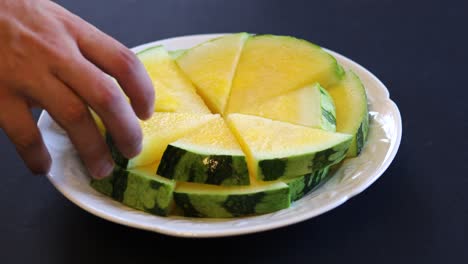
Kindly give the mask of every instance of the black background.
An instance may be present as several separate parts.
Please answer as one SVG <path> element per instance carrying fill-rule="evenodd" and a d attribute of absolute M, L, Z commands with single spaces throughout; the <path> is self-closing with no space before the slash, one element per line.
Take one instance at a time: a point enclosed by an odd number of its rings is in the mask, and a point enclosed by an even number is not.
<path fill-rule="evenodd" d="M 157 1 L 111 0 L 89 1 L 63 0 L 58 2 L 130 47 L 150 41 L 187 34 L 246 31 L 257 33 L 286 34 L 304 38 L 345 55 L 369 69 L 387 85 L 393 99 L 399 107 L 403 118 L 403 136 L 400 149 L 393 163 L 383 176 L 366 191 L 329 213 L 296 225 L 258 234 L 227 238 L 198 240 L 174 238 L 113 224 L 83 211 L 60 195 L 45 178 L 31 175 L 27 170 L 4 134 L 0 133 L 1 176 L 0 193 L 0 263 L 175 263 L 203 261 L 226 263 L 442 263 L 468 263 L 468 121 L 467 114 L 468 7 L 465 1 L 392 1 L 354 0 L 332 1 L 266 1 L 175 0 Z"/>

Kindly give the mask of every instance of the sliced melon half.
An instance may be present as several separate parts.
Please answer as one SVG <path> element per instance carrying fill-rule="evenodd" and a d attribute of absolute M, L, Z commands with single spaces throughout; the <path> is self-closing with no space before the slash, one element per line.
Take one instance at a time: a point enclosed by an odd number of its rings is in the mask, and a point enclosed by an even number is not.
<path fill-rule="evenodd" d="M 107 140 L 111 150 L 112 155 L 116 164 L 125 169 L 139 167 L 154 163 L 160 160 L 168 144 L 194 131 L 209 121 L 219 117 L 220 116 L 211 114 L 205 115 L 186 113 L 167 113 L 155 112 L 150 120 L 140 122 L 142 128 L 143 134 L 142 150 L 139 155 L 129 160 L 124 157 L 117 149 L 109 135 L 107 135 Z"/>
<path fill-rule="evenodd" d="M 230 93 L 232 81 L 241 52 L 243 46 L 249 36 L 248 32 L 228 35 L 205 42 L 186 51 L 177 58 L 177 63 L 185 74 L 189 77 L 198 89 L 198 90 L 209 106 L 214 112 L 223 113 Z"/>
<path fill-rule="evenodd" d="M 245 114 L 255 115 L 275 120 L 282 121 L 305 126 L 318 128 L 333 132 L 336 130 L 335 107 L 333 101 L 327 91 L 318 84 L 312 84 L 297 90 L 291 91 L 283 95 L 271 98 L 259 103 L 248 106 L 238 112 Z"/>
<path fill-rule="evenodd" d="M 91 181 L 91 186 L 99 192 L 133 208 L 151 213 L 157 215 L 166 216 L 171 210 L 173 199 L 173 191 L 175 187 L 175 182 L 171 180 L 150 173 L 156 168 L 152 164 L 150 168 L 140 168 L 129 170 L 125 170 L 115 166 L 113 173 L 110 176 L 103 179 Z"/>
<path fill-rule="evenodd" d="M 248 158 L 249 171 L 251 174 L 251 178 L 256 178 L 263 181 L 270 181 L 282 178 L 287 178 L 296 177 L 317 171 L 343 160 L 350 145 L 352 139 L 351 135 L 345 134 L 328 132 L 320 129 L 311 128 L 254 116 L 239 114 L 230 114 L 227 119 L 234 132 L 242 146 Z"/>
<path fill-rule="evenodd" d="M 289 207 L 290 203 L 290 197 L 289 188 L 287 184 L 280 182 L 259 184 L 253 186 L 238 187 L 216 186 L 203 184 L 187 183 L 178 183 L 174 192 L 174 200 L 176 204 L 183 212 L 185 216 L 198 217 L 226 218 L 253 215 L 263 214 L 272 212 Z"/>
<path fill-rule="evenodd" d="M 353 135 L 353 140 L 347 155 L 349 157 L 355 157 L 361 152 L 367 139 L 369 124 L 367 101 L 366 91 L 358 76 L 353 71 L 348 71 L 344 79 L 340 83 L 329 88 L 328 91 L 335 103 L 336 107 L 337 131 Z"/>
<path fill-rule="evenodd" d="M 152 81 L 156 94 L 155 111 L 162 112 L 183 112 L 207 114 L 211 113 L 200 97 L 196 92 L 195 88 L 190 81 L 180 70 L 176 63 L 163 46 L 156 46 L 139 52 L 137 55 L 144 65 Z"/>
<path fill-rule="evenodd" d="M 192 182 L 219 185 L 248 185 L 250 182 L 246 159 L 244 154 L 236 139 L 227 126 L 221 117 L 217 117 L 193 132 L 168 145 L 162 157 L 157 173 L 162 176 L 179 181 Z"/>
<path fill-rule="evenodd" d="M 233 81 L 230 98 L 227 109 L 227 113 L 235 113 L 247 106 L 254 105 L 259 101 L 286 93 L 292 90 L 298 89 L 306 85 L 317 82 L 326 87 L 336 83 L 342 78 L 343 71 L 337 62 L 335 58 L 318 46 L 304 40 L 285 36 L 260 35 L 249 38 L 245 43 Z"/>

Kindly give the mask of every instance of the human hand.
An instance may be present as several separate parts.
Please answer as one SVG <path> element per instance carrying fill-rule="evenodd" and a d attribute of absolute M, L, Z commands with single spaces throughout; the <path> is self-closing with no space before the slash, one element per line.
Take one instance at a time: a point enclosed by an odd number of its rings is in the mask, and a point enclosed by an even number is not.
<path fill-rule="evenodd" d="M 45 0 L 0 0 L 0 126 L 15 145 L 19 154 L 34 174 L 45 174 L 50 169 L 51 159 L 30 111 L 31 107 L 39 106 L 45 109 L 60 126 L 64 128 L 92 176 L 97 178 L 107 176 L 113 168 L 113 161 L 103 138 L 99 132 L 90 114 L 88 107 L 92 108 L 101 118 L 108 131 L 124 156 L 130 158 L 138 154 L 141 149 L 142 134 L 137 118 L 146 119 L 153 113 L 154 95 L 152 84 L 143 66 L 134 54 L 121 44 L 78 17 L 51 1 Z M 131 106 L 116 83 L 105 74 L 113 75 L 131 101 Z"/>

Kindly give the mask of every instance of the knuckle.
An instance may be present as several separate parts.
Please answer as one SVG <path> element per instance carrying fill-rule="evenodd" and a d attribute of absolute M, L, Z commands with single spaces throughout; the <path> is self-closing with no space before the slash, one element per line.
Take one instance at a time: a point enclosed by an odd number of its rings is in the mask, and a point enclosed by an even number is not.
<path fill-rule="evenodd" d="M 106 80 L 98 89 L 96 97 L 96 102 L 100 107 L 109 108 L 117 104 L 122 98 L 122 96 L 119 90 L 110 80 Z"/>
<path fill-rule="evenodd" d="M 125 154 L 127 157 L 131 158 L 137 155 L 140 150 L 139 149 L 141 146 L 142 139 L 142 135 L 141 134 L 137 132 L 133 132 L 128 138 L 125 138 L 125 142 L 126 141 L 124 145 L 126 149 Z"/>
<path fill-rule="evenodd" d="M 94 138 L 94 139 L 91 144 L 85 144 L 79 147 L 79 151 L 80 155 L 85 162 L 94 162 L 102 157 L 106 154 L 107 148 L 105 144 L 103 139 L 100 137 L 95 137 L 95 135 L 94 135 L 89 138 Z"/>
<path fill-rule="evenodd" d="M 132 140 L 133 144 L 138 145 L 136 146 L 140 145 L 143 139 L 143 135 L 141 130 L 138 126 L 135 130 L 134 134 L 133 132 L 133 136 Z"/>
<path fill-rule="evenodd" d="M 73 46 L 68 46 L 65 48 L 55 49 L 50 51 L 47 55 L 47 58 L 50 60 L 49 65 L 49 70 L 54 74 L 58 76 L 64 76 L 71 66 L 72 65 L 80 65 L 81 58 L 81 54 L 75 48 L 69 48 Z"/>
<path fill-rule="evenodd" d="M 138 59 L 135 54 L 131 51 L 127 49 L 122 47 L 117 50 L 116 59 L 115 63 L 118 74 L 123 75 L 128 75 L 135 71 L 135 67 L 137 67 L 140 63 Z"/>
<path fill-rule="evenodd" d="M 13 141 L 17 148 L 22 151 L 26 150 L 30 150 L 35 148 L 40 145 L 42 141 L 39 133 L 35 131 L 27 130 L 20 130 L 22 131 L 17 131 L 14 133 L 14 137 L 15 137 Z"/>
<path fill-rule="evenodd" d="M 72 13 L 67 13 L 67 15 L 61 17 L 60 20 L 63 26 L 67 31 L 73 33 L 75 37 L 80 30 L 82 28 L 86 25 L 86 22 L 78 16 Z"/>
<path fill-rule="evenodd" d="M 121 142 L 121 144 L 129 149 L 134 149 L 138 147 L 141 143 L 143 139 L 143 135 L 140 128 L 136 126 L 128 126 L 126 130 L 125 136 L 121 137 L 120 137 L 123 142 Z"/>
<path fill-rule="evenodd" d="M 77 52 L 76 52 L 72 49 L 65 49 L 61 48 L 63 49 L 54 49 L 50 50 L 49 55 L 48 57 L 51 58 L 51 66 L 54 66 L 58 68 L 63 67 L 63 65 L 65 65 L 78 61 L 79 57 Z"/>
<path fill-rule="evenodd" d="M 76 101 L 72 101 L 67 104 L 67 107 L 63 110 L 62 115 L 62 119 L 65 125 L 70 124 L 80 123 L 87 119 L 87 118 L 89 114 L 88 110 L 84 104 L 84 103 L 81 102 L 77 100 Z"/>

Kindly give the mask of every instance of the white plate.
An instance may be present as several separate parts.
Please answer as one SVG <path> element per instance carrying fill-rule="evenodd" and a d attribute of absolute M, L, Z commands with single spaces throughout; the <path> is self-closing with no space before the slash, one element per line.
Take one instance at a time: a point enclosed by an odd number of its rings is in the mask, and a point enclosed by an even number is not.
<path fill-rule="evenodd" d="M 113 222 L 133 227 L 157 232 L 169 235 L 185 237 L 218 237 L 251 233 L 273 229 L 289 225 L 312 218 L 339 206 L 352 197 L 363 191 L 381 176 L 388 167 L 395 156 L 401 140 L 402 129 L 400 113 L 395 103 L 390 100 L 388 90 L 374 75 L 358 64 L 340 54 L 330 51 L 346 69 L 351 69 L 359 75 L 366 87 L 370 105 L 370 122 L 369 139 L 361 155 L 357 158 L 347 160 L 337 173 L 317 190 L 296 202 L 289 208 L 274 213 L 258 216 L 233 219 L 202 219 L 178 217 L 158 217 L 129 208 L 97 192 L 89 186 L 89 177 L 68 138 L 46 112 L 42 113 L 38 123 L 53 159 L 53 164 L 48 178 L 61 193 L 78 206 L 93 214 Z M 133 49 L 135 52 L 155 45 L 162 45 L 171 50 L 189 48 L 199 43 L 220 35 L 198 35 L 173 38 L 159 41 L 139 46 Z"/>

